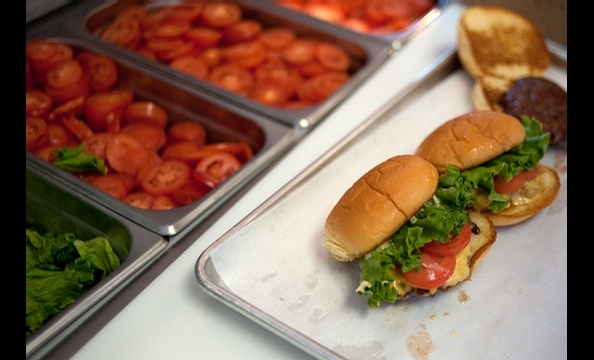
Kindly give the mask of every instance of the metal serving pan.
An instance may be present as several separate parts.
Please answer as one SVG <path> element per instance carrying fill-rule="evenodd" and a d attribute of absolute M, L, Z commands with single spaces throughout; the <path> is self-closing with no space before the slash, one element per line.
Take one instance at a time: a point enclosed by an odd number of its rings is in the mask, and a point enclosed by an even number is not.
<path fill-rule="evenodd" d="M 301 109 L 288 110 L 267 106 L 172 69 L 167 64 L 147 59 L 125 48 L 102 41 L 95 35 L 103 29 L 124 9 L 133 5 L 140 5 L 150 8 L 155 8 L 182 3 L 185 1 L 159 0 L 138 1 L 131 0 L 115 2 L 99 6 L 86 13 L 78 14 L 84 19 L 84 24 L 75 22 L 64 25 L 70 31 L 83 32 L 94 37 L 94 41 L 101 41 L 104 46 L 115 49 L 130 56 L 134 56 L 138 62 L 145 64 L 161 71 L 176 79 L 193 87 L 206 91 L 226 100 L 292 127 L 301 128 L 308 128 L 315 124 L 319 121 L 340 102 L 346 99 L 351 92 L 371 73 L 394 52 L 394 48 L 384 41 L 367 37 L 336 27 L 327 27 L 325 23 L 318 22 L 306 17 L 302 17 L 279 6 L 273 6 L 267 2 L 258 0 L 247 0 L 233 1 L 241 6 L 244 18 L 255 19 L 261 22 L 265 28 L 283 25 L 294 29 L 299 36 L 309 36 L 330 41 L 345 48 L 353 60 L 353 65 L 349 71 L 351 75 L 350 80 L 326 100 L 313 106 Z"/>
<path fill-rule="evenodd" d="M 449 0 L 436 0 L 435 5 L 417 19 L 408 27 L 398 31 L 379 34 L 355 32 L 371 39 L 378 39 L 385 42 L 398 50 L 409 41 L 417 34 L 424 29 L 441 14 L 442 9 L 449 3 Z M 296 16 L 309 18 L 314 21 L 320 21 L 332 27 L 336 27 L 347 31 L 351 31 L 346 28 L 336 24 L 322 20 L 319 20 L 309 15 L 294 9 L 286 8 L 289 12 L 300 14 Z M 284 7 L 275 0 L 262 0 L 271 4 L 266 7 Z"/>
<path fill-rule="evenodd" d="M 165 238 L 126 219 L 120 215 L 89 200 L 85 197 L 65 187 L 53 177 L 38 173 L 35 168 L 27 164 L 26 169 L 26 226 L 36 226 L 41 231 L 57 234 L 72 233 L 84 240 L 100 236 L 106 237 L 121 261 L 121 266 L 88 291 L 84 295 L 51 319 L 26 339 L 26 359 L 40 359 L 52 348 L 63 341 L 96 311 L 107 304 L 118 292 L 131 282 L 165 250 L 168 244 Z"/>
<path fill-rule="evenodd" d="M 344 191 L 366 171 L 392 155 L 414 153 L 421 140 L 444 121 L 472 110 L 471 91 L 474 81 L 460 66 L 454 51 L 407 92 L 396 95 L 354 131 L 211 245 L 196 259 L 195 274 L 199 286 L 216 299 L 316 357 L 322 359 L 405 358 L 425 359 L 430 356 L 442 359 L 475 358 L 524 358 L 557 359 L 567 357 L 567 278 L 562 270 L 567 267 L 567 150 L 549 148 L 543 161 L 558 172 L 562 186 L 556 202 L 524 223 L 499 229 L 497 241 L 475 271 L 472 278 L 455 289 L 437 294 L 434 298 L 416 298 L 369 309 L 364 298 L 356 295 L 360 272 L 357 262 L 340 263 L 332 259 L 323 247 L 325 218 Z M 567 89 L 567 66 L 552 65 L 545 76 Z"/>
<path fill-rule="evenodd" d="M 204 126 L 208 134 L 207 142 L 223 142 L 244 141 L 251 145 L 255 156 L 225 181 L 217 186 L 201 199 L 191 204 L 171 210 L 147 210 L 133 207 L 97 189 L 69 173 L 27 152 L 27 162 L 46 173 L 50 173 L 77 191 L 150 230 L 163 235 L 174 235 L 195 220 L 199 221 L 209 214 L 218 206 L 286 150 L 304 133 L 280 124 L 199 92 L 183 84 L 178 84 L 164 74 L 140 68 L 129 59 L 118 59 L 117 54 L 106 51 L 79 39 L 67 38 L 49 38 L 53 40 L 69 44 L 76 49 L 84 49 L 108 55 L 116 61 L 118 69 L 118 85 L 131 88 L 134 92 L 137 99 L 152 100 L 167 110 L 171 122 L 186 120 L 198 121 Z"/>

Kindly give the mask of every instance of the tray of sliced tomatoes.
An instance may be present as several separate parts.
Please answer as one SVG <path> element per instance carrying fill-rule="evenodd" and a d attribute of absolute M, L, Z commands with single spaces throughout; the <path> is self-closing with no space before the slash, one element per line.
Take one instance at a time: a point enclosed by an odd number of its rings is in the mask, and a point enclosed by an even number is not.
<path fill-rule="evenodd" d="M 448 0 L 266 0 L 275 4 L 320 20 L 349 30 L 390 41 L 397 41 L 404 43 L 436 17 L 444 6 L 448 3 Z"/>
<path fill-rule="evenodd" d="M 33 38 L 26 41 L 26 140 L 27 162 L 58 177 L 70 186 L 121 214 L 162 235 L 173 235 L 196 219 L 203 218 L 296 140 L 299 135 L 293 129 L 183 88 L 166 79 L 145 71 L 74 39 L 58 38 Z"/>
<path fill-rule="evenodd" d="M 395 50 L 389 44 L 378 39 L 368 39 L 361 35 L 348 33 L 339 28 L 327 28 L 309 19 L 293 20 L 294 15 L 282 7 L 259 1 L 157 1 L 117 2 L 110 6 L 99 7 L 90 12 L 84 28 L 99 41 L 136 56 L 140 61 L 169 73 L 180 80 L 287 124 L 297 127 L 308 127 L 317 122 L 352 91 Z"/>

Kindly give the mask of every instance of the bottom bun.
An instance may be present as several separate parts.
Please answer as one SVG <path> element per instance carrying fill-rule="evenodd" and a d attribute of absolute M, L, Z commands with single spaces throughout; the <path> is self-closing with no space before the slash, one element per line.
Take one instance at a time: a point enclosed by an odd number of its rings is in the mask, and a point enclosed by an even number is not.
<path fill-rule="evenodd" d="M 481 213 L 473 210 L 469 210 L 469 219 L 474 224 L 473 231 L 469 245 L 457 256 L 457 262 L 454 274 L 443 286 L 433 289 L 420 289 L 413 287 L 408 283 L 395 271 L 391 271 L 390 274 L 395 279 L 394 284 L 398 288 L 399 294 L 398 299 L 403 300 L 412 297 L 420 297 L 433 296 L 439 291 L 444 291 L 457 286 L 463 282 L 469 280 L 478 264 L 496 240 L 497 234 L 495 226 L 489 218 Z"/>
<path fill-rule="evenodd" d="M 484 110 L 493 111 L 494 109 L 487 99 L 480 83 L 476 81 L 473 87 L 471 92 L 473 107 L 476 110 L 482 111 Z"/>
<path fill-rule="evenodd" d="M 492 221 L 495 226 L 507 226 L 517 224 L 530 218 L 553 203 L 557 196 L 560 188 L 560 181 L 558 175 L 554 170 L 543 164 L 539 164 L 538 169 L 538 175 L 536 179 L 532 181 L 537 195 L 533 200 L 525 203 L 513 203 L 507 208 L 497 213 L 486 211 L 483 213 Z"/>

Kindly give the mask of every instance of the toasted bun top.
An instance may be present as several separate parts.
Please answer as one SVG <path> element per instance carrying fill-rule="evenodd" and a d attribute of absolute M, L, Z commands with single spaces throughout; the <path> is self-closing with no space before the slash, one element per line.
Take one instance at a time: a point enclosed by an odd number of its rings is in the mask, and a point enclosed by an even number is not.
<path fill-rule="evenodd" d="M 427 136 L 417 149 L 416 154 L 433 164 L 441 174 L 445 171 L 445 164 L 453 165 L 462 170 L 471 168 L 486 162 L 522 143 L 525 137 L 525 130 L 520 121 L 514 117 L 506 114 L 494 111 L 474 111 L 447 121 Z"/>
<path fill-rule="evenodd" d="M 547 69 L 550 63 L 550 56 L 543 35 L 535 24 L 528 18 L 514 11 L 504 8 L 492 6 L 477 6 L 470 6 L 462 15 L 459 22 L 457 43 L 458 47 L 458 55 L 463 66 L 476 80 L 485 77 L 514 80 L 520 77 L 542 75 Z"/>
<path fill-rule="evenodd" d="M 436 168 L 430 163 L 420 157 L 413 155 L 399 155 L 388 159 L 371 169 L 353 184 L 343 195 L 328 215 L 325 225 L 325 240 L 323 244 L 331 254 L 333 258 L 339 261 L 352 261 L 368 253 L 380 245 L 416 213 L 434 194 L 437 188 L 439 175 Z"/>

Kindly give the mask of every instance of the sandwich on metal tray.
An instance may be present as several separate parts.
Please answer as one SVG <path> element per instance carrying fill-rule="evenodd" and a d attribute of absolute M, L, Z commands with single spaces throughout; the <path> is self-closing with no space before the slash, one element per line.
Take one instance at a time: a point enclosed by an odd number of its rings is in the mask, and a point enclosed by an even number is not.
<path fill-rule="evenodd" d="M 434 165 L 418 156 L 409 154 L 394 156 L 373 167 L 353 184 L 336 203 L 326 219 L 324 246 L 335 260 L 343 262 L 358 260 L 361 271 L 360 284 L 356 289 L 357 293 L 366 297 L 369 307 L 374 308 L 385 302 L 391 303 L 415 296 L 419 297 L 432 296 L 438 292 L 454 287 L 469 279 L 480 260 L 488 251 L 496 239 L 496 229 L 492 222 L 480 212 L 470 209 L 473 199 L 470 186 L 455 167 L 448 166 L 446 172 L 440 175 Z"/>
<path fill-rule="evenodd" d="M 482 213 L 491 219 L 495 226 L 505 226 L 517 224 L 530 218 L 553 203 L 560 189 L 560 181 L 556 171 L 540 162 L 548 147 L 550 134 L 542 132 L 542 126 L 538 120 L 523 115 L 519 121 L 513 116 L 494 111 L 472 111 L 449 120 L 438 127 L 424 139 L 417 149 L 416 154 L 430 162 L 442 173 L 447 172 L 447 166 L 454 166 L 460 171 L 460 175 L 471 185 L 474 200 L 471 205 L 473 209 Z"/>

